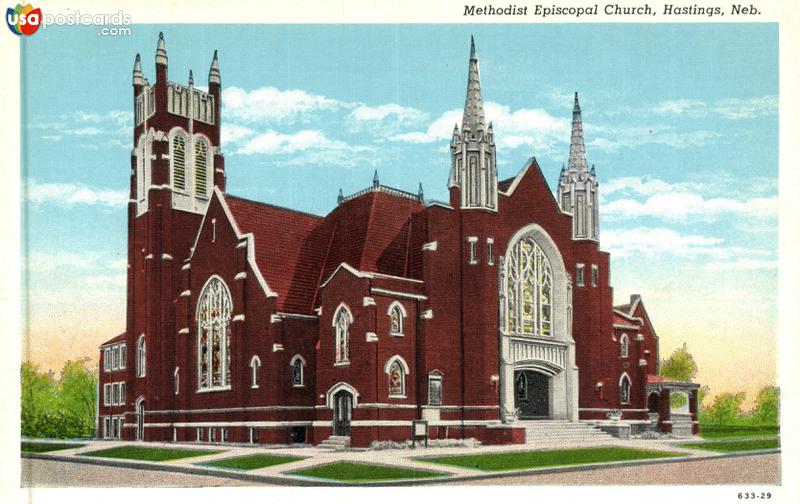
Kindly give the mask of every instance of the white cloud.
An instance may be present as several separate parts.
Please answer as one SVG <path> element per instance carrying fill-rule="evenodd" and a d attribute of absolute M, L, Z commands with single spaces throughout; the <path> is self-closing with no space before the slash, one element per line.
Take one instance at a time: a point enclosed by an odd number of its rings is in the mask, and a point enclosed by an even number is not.
<path fill-rule="evenodd" d="M 666 192 L 673 189 L 674 185 L 653 177 L 619 177 L 603 183 L 601 190 L 601 196 L 607 196 L 619 192 L 632 192 L 638 194 L 646 195 Z"/>
<path fill-rule="evenodd" d="M 669 127 L 623 127 L 619 128 L 609 127 L 588 126 L 584 125 L 584 131 L 589 130 L 594 132 L 607 133 L 608 137 L 599 136 L 586 143 L 588 147 L 594 147 L 607 152 L 614 152 L 621 149 L 630 149 L 645 145 L 663 145 L 674 148 L 681 149 L 704 146 L 723 135 L 716 132 L 704 130 L 677 132 Z"/>
<path fill-rule="evenodd" d="M 244 139 L 253 135 L 255 131 L 247 127 L 234 124 L 224 123 L 221 126 L 221 140 L 223 145 L 237 143 Z"/>
<path fill-rule="evenodd" d="M 289 154 L 309 150 L 323 150 L 360 152 L 371 149 L 361 146 L 351 146 L 344 142 L 327 138 L 323 132 L 316 130 L 303 130 L 292 134 L 285 134 L 274 131 L 269 131 L 255 136 L 245 143 L 237 152 L 241 154 Z"/>
<path fill-rule="evenodd" d="M 23 195 L 31 202 L 35 204 L 52 203 L 62 206 L 87 205 L 101 205 L 113 207 L 124 206 L 128 200 L 128 191 L 123 191 L 93 188 L 82 184 L 70 183 L 39 183 L 34 180 L 30 180 L 23 186 Z"/>
<path fill-rule="evenodd" d="M 767 95 L 765 96 L 742 99 L 734 98 L 717 101 L 714 107 L 714 111 L 719 114 L 728 119 L 745 119 L 777 113 L 778 107 L 778 97 L 774 95 Z"/>
<path fill-rule="evenodd" d="M 612 253 L 612 257 L 627 257 L 633 255 L 655 256 L 664 254 L 681 255 L 713 255 L 717 253 L 717 247 L 723 243 L 722 239 L 697 235 L 685 235 L 666 228 L 635 228 L 633 229 L 605 229 L 601 231 L 601 244 Z"/>
<path fill-rule="evenodd" d="M 650 110 L 653 113 L 659 115 L 687 115 L 690 117 L 703 117 L 706 113 L 706 103 L 698 100 L 682 99 L 663 101 L 654 105 Z"/>
<path fill-rule="evenodd" d="M 729 198 L 711 198 L 707 199 L 700 195 L 689 192 L 671 192 L 651 195 L 643 202 L 628 198 L 611 201 L 600 207 L 604 216 L 613 217 L 653 217 L 671 220 L 682 220 L 692 216 L 705 217 L 712 217 L 724 214 L 734 214 L 742 216 L 765 217 L 777 215 L 778 203 L 778 197 L 767 197 L 751 198 L 744 200 L 737 200 Z"/>
<path fill-rule="evenodd" d="M 352 119 L 361 122 L 373 122 L 382 121 L 388 118 L 393 117 L 402 122 L 409 121 L 417 121 L 424 120 L 427 116 L 423 111 L 408 107 L 403 107 L 397 104 L 383 104 L 385 105 L 373 106 L 361 105 L 355 108 L 350 114 Z"/>
<path fill-rule="evenodd" d="M 320 110 L 331 110 L 341 105 L 339 101 L 319 95 L 310 94 L 302 90 L 287 90 L 283 91 L 273 87 L 263 87 L 248 91 L 238 87 L 229 87 L 224 89 L 222 97 L 224 109 L 223 114 L 226 119 L 241 120 L 246 122 L 265 121 L 277 121 L 293 118 L 299 115 Z"/>
<path fill-rule="evenodd" d="M 492 122 L 498 147 L 512 149 L 524 146 L 547 151 L 551 150 L 558 144 L 562 144 L 568 141 L 571 129 L 569 119 L 554 117 L 542 109 L 521 109 L 513 110 L 508 106 L 492 102 L 485 102 L 485 110 L 486 120 Z M 412 143 L 426 143 L 450 140 L 455 124 L 461 124 L 463 111 L 458 108 L 444 113 L 430 124 L 425 131 L 410 132 L 391 136 L 390 140 Z"/>

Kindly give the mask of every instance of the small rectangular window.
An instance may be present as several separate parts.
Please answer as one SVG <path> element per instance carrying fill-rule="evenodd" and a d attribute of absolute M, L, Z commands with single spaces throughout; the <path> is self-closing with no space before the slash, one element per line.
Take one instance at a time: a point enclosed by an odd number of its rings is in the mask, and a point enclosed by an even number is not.
<path fill-rule="evenodd" d="M 118 383 L 114 383 L 113 385 L 112 383 L 112 405 L 118 405 L 119 403 L 119 392 L 120 392 Z"/>
<path fill-rule="evenodd" d="M 196 428 L 196 440 L 197 442 L 201 442 L 203 438 L 203 429 L 201 428 Z"/>
<path fill-rule="evenodd" d="M 208 431 L 208 438 L 209 442 L 214 443 L 216 440 L 216 432 L 215 428 L 209 426 Z"/>
<path fill-rule="evenodd" d="M 114 346 L 111 353 L 112 355 L 112 364 L 111 366 L 112 370 L 117 370 L 119 367 L 119 348 L 118 346 Z"/>
<path fill-rule="evenodd" d="M 111 352 L 109 348 L 105 348 L 103 354 L 103 368 L 106 372 L 110 371 L 111 367 Z"/>
<path fill-rule="evenodd" d="M 221 433 L 221 442 L 224 443 L 228 442 L 228 428 L 224 428 L 224 427 L 220 429 Z"/>
<path fill-rule="evenodd" d="M 494 265 L 493 241 L 493 239 L 492 238 L 488 238 L 487 241 L 487 263 L 490 265 Z"/>
<path fill-rule="evenodd" d="M 120 355 L 119 368 L 121 369 L 125 369 L 126 367 L 126 345 L 124 344 L 120 346 Z"/>
<path fill-rule="evenodd" d="M 584 273 L 584 265 L 582 264 L 577 264 L 576 271 L 576 285 L 579 286 L 584 286 L 585 284 Z"/>
<path fill-rule="evenodd" d="M 109 417 L 104 417 L 104 438 L 110 438 L 111 436 L 111 418 Z"/>
<path fill-rule="evenodd" d="M 592 266 L 592 270 L 591 275 L 592 286 L 595 287 L 598 285 L 599 281 L 599 270 L 598 266 L 593 264 Z"/>
<path fill-rule="evenodd" d="M 110 406 L 111 404 L 111 384 L 107 383 L 105 385 L 104 383 L 103 394 L 103 402 L 104 406 Z"/>
<path fill-rule="evenodd" d="M 124 382 L 120 384 L 120 400 L 119 404 L 124 405 L 126 400 L 126 386 Z"/>
<path fill-rule="evenodd" d="M 477 264 L 478 262 L 477 239 L 477 237 L 468 237 L 469 245 L 469 264 Z"/>
<path fill-rule="evenodd" d="M 258 442 L 258 429 L 251 426 L 250 431 L 250 443 L 253 444 L 257 444 Z"/>

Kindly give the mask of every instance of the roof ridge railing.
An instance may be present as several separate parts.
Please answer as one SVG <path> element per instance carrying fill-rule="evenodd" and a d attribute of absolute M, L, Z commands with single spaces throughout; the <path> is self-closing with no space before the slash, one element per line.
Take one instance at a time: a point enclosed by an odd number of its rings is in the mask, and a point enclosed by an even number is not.
<path fill-rule="evenodd" d="M 357 192 L 347 196 L 343 196 L 339 198 L 339 204 L 359 197 L 372 192 L 380 192 L 395 196 L 413 200 L 424 204 L 424 199 L 421 195 L 383 185 L 377 185 L 368 187 Z"/>

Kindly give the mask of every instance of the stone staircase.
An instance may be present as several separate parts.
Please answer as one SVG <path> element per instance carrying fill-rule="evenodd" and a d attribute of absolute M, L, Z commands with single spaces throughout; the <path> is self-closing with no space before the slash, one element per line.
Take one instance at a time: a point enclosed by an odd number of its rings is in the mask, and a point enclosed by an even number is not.
<path fill-rule="evenodd" d="M 320 443 L 317 447 L 321 449 L 334 450 L 345 450 L 350 447 L 350 436 L 335 436 L 333 435 L 328 438 Z"/>
<path fill-rule="evenodd" d="M 543 420 L 539 421 L 521 421 L 517 423 L 524 426 L 526 431 L 525 438 L 525 444 L 542 445 L 583 444 L 599 444 L 616 441 L 615 437 L 587 423 L 558 420 Z"/>

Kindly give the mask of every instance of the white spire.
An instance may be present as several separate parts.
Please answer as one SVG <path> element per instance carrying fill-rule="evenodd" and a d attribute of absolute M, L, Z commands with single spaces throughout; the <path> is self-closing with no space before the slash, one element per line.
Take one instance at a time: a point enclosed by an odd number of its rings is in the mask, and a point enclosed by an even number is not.
<path fill-rule="evenodd" d="M 218 59 L 217 51 L 215 49 L 209 73 L 208 80 L 209 84 L 221 84 L 221 80 L 219 64 Z"/>
<path fill-rule="evenodd" d="M 137 52 L 135 59 L 133 71 L 132 82 L 133 86 L 140 85 L 144 85 L 144 80 L 142 71 L 141 66 L 141 59 L 139 54 Z"/>
<path fill-rule="evenodd" d="M 166 65 L 168 64 L 167 52 L 166 49 L 163 32 L 160 32 L 157 47 L 155 60 L 157 65 L 159 64 Z"/>
<path fill-rule="evenodd" d="M 471 44 L 469 64 L 467 89 L 462 126 L 462 130 L 469 130 L 474 134 L 485 127 L 485 118 L 481 92 L 480 76 L 478 60 L 475 47 L 474 39 L 471 35 Z"/>
<path fill-rule="evenodd" d="M 578 98 L 578 93 L 575 91 L 572 124 L 572 128 L 569 159 L 568 171 L 576 171 L 583 172 L 587 171 L 587 165 L 583 132 L 582 125 L 581 111 Z"/>

